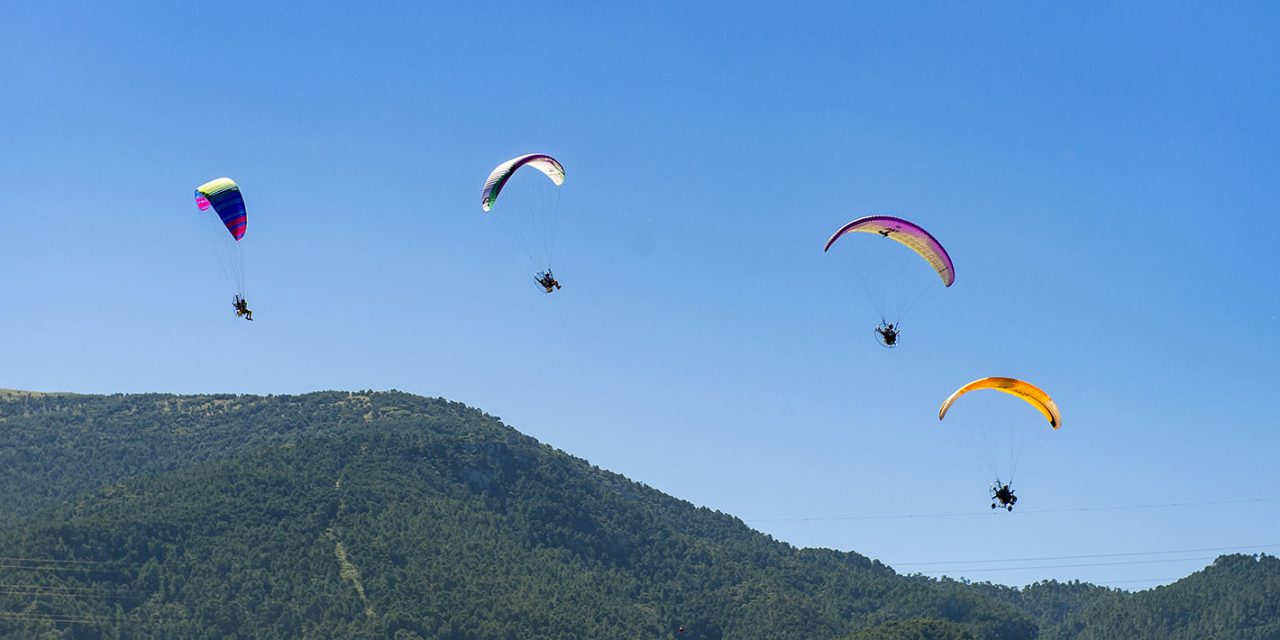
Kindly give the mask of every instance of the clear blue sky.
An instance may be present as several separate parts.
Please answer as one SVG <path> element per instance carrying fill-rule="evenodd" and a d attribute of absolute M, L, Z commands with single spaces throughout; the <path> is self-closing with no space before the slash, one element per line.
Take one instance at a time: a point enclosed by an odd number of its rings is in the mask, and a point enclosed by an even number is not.
<path fill-rule="evenodd" d="M 855 550 L 892 564 L 1280 545 L 1280 501 L 1157 509 L 1039 512 L 1083 507 L 1280 498 L 1280 436 L 1273 406 L 1280 383 L 1280 298 L 1273 257 L 1280 216 L 1280 7 L 1273 3 L 857 4 L 633 3 L 602 8 L 590 3 L 335 3 L 307 10 L 293 3 L 131 4 L 6 2 L 0 9 L 0 269 L 8 286 L 0 324 L 0 386 L 40 390 L 296 393 L 322 389 L 396 389 L 466 401 L 559 448 L 693 502 L 729 512 L 792 544 Z M 958 281 L 916 316 L 902 348 L 887 352 L 869 338 L 868 312 L 820 249 L 827 235 L 844 221 L 878 211 L 917 219 L 950 248 Z M 1064 411 L 1064 426 L 1020 476 L 1021 512 L 984 515 L 988 471 L 935 420 L 936 407 L 954 387 L 982 375 L 1022 376 L 1048 389 Z M 550 297 L 532 289 L 528 260 L 479 213 L 479 186 L 498 161 L 529 151 L 551 152 L 566 164 L 558 268 L 566 289 Z M 251 210 L 247 263 L 256 323 L 237 322 L 190 196 L 195 185 L 225 174 L 240 182 Z M 1015 584 L 1056 576 L 1140 588 L 1197 570 L 1213 552 L 1032 562 L 1033 570 L 980 572 L 1009 564 L 902 565 Z"/>

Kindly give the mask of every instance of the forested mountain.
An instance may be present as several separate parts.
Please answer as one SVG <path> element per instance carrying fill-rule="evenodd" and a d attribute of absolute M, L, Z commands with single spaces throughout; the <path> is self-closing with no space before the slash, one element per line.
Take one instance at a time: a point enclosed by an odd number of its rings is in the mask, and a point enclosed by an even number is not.
<path fill-rule="evenodd" d="M 1046 583 L 1020 590 L 904 576 L 859 554 L 793 547 L 747 528 L 739 519 L 672 498 L 523 436 L 491 416 L 455 403 L 394 392 L 328 392 L 294 396 L 71 395 L 0 392 L 0 495 L 6 505 L 0 524 L 0 636 L 16 638 L 441 638 L 446 639 L 587 638 L 928 638 L 1277 637 L 1280 570 L 1274 558 L 1230 557 L 1173 586 L 1134 595 L 1087 585 Z"/>
<path fill-rule="evenodd" d="M 1067 636 L 1083 640 L 1099 640 L 1113 638 L 1163 638 L 1171 640 L 1210 639 L 1280 639 L 1280 560 L 1273 556 L 1232 555 L 1219 557 L 1211 566 L 1169 586 L 1135 594 L 1119 605 L 1097 613 L 1077 636 Z"/>

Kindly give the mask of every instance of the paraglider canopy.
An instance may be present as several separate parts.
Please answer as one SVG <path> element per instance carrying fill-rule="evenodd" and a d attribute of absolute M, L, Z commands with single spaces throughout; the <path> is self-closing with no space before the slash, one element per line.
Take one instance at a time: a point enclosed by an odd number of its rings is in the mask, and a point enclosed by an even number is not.
<path fill-rule="evenodd" d="M 943 420 L 952 404 L 960 397 L 972 391 L 982 389 L 991 389 L 1018 397 L 1034 407 L 1048 420 L 1052 428 L 1056 430 L 1061 426 L 1061 415 L 1054 401 L 1042 390 L 1034 385 L 1018 379 L 1003 377 L 987 377 L 968 383 L 956 391 L 944 401 L 939 410 L 939 421 Z"/>
<path fill-rule="evenodd" d="M 195 189 L 194 198 L 201 214 L 197 216 L 207 237 L 211 240 L 224 274 L 233 287 L 238 299 L 244 299 L 246 292 L 246 285 L 243 241 L 247 230 L 247 210 L 241 191 L 236 182 L 225 176 L 206 182 Z"/>
<path fill-rule="evenodd" d="M 563 185 L 565 177 L 565 171 L 562 165 L 554 158 L 545 154 L 526 154 L 507 161 L 499 165 L 489 174 L 482 191 L 482 210 L 486 212 L 491 210 L 506 183 L 517 170 L 527 165 L 542 172 L 557 186 Z"/>
<path fill-rule="evenodd" d="M 491 171 L 482 188 L 482 210 L 487 213 L 496 208 L 499 195 L 503 200 L 502 210 L 490 216 L 516 243 L 537 270 L 535 278 L 539 287 L 549 293 L 561 287 L 551 275 L 555 262 L 557 230 L 559 225 L 561 186 L 565 179 L 565 168 L 554 158 L 546 154 L 535 153 L 522 155 L 503 162 Z M 519 170 L 527 166 L 537 170 L 524 172 Z"/>
<path fill-rule="evenodd" d="M 238 186 L 231 178 L 223 177 L 208 182 L 198 187 L 195 192 L 195 199 L 198 207 L 201 211 L 205 211 L 212 207 L 235 240 L 239 241 L 244 237 L 247 227 L 247 217 L 246 208 Z"/>
<path fill-rule="evenodd" d="M 912 222 L 896 217 L 884 215 L 876 215 L 857 219 L 846 224 L 831 236 L 824 248 L 824 252 L 828 251 L 835 242 L 846 234 L 855 232 L 874 233 L 896 241 L 909 248 L 928 262 L 942 280 L 945 286 L 950 287 L 955 281 L 954 265 L 944 247 L 928 232 Z"/>

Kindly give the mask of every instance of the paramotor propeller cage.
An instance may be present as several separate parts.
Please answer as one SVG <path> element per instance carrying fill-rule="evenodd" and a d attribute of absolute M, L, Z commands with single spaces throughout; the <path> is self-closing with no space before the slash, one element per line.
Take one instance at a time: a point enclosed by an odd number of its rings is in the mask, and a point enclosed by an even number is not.
<path fill-rule="evenodd" d="M 1018 500 L 1017 496 L 1013 492 L 1011 485 L 1003 485 L 998 480 L 990 489 L 991 509 L 1005 508 L 1008 512 L 1012 511 Z M 1007 497 L 1000 494 L 1004 490 L 1007 486 Z"/>
<path fill-rule="evenodd" d="M 877 342 L 883 347 L 892 349 L 898 345 L 898 339 L 901 331 L 896 327 L 891 328 L 887 323 L 881 322 L 873 331 Z"/>

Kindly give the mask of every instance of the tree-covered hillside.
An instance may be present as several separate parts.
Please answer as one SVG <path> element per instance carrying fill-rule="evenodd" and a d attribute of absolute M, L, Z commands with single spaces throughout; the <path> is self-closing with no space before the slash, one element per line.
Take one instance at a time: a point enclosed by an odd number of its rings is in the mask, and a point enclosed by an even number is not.
<path fill-rule="evenodd" d="M 1122 603 L 1094 616 L 1075 638 L 1082 640 L 1101 640 L 1113 638 L 1161 638 L 1171 640 L 1213 639 L 1260 640 L 1280 640 L 1280 560 L 1273 556 L 1230 555 L 1219 557 L 1211 566 L 1171 585 L 1135 594 Z"/>
<path fill-rule="evenodd" d="M 300 396 L 76 396 L 0 392 L 0 494 L 9 506 L 0 523 L 0 636 L 16 638 L 440 638 L 444 639 L 545 638 L 1033 638 L 1153 637 L 1191 619 L 1202 629 L 1275 628 L 1277 591 L 1275 559 L 1224 559 L 1204 573 L 1221 577 L 1136 595 L 1084 585 L 1039 585 L 1022 590 L 900 576 L 886 566 L 857 554 L 791 547 L 752 530 L 735 518 L 670 497 L 551 448 L 461 404 L 398 393 L 317 393 Z M 1235 597 L 1237 613 L 1219 614 L 1214 598 Z M 1166 623 L 1151 618 L 1178 613 Z"/>

